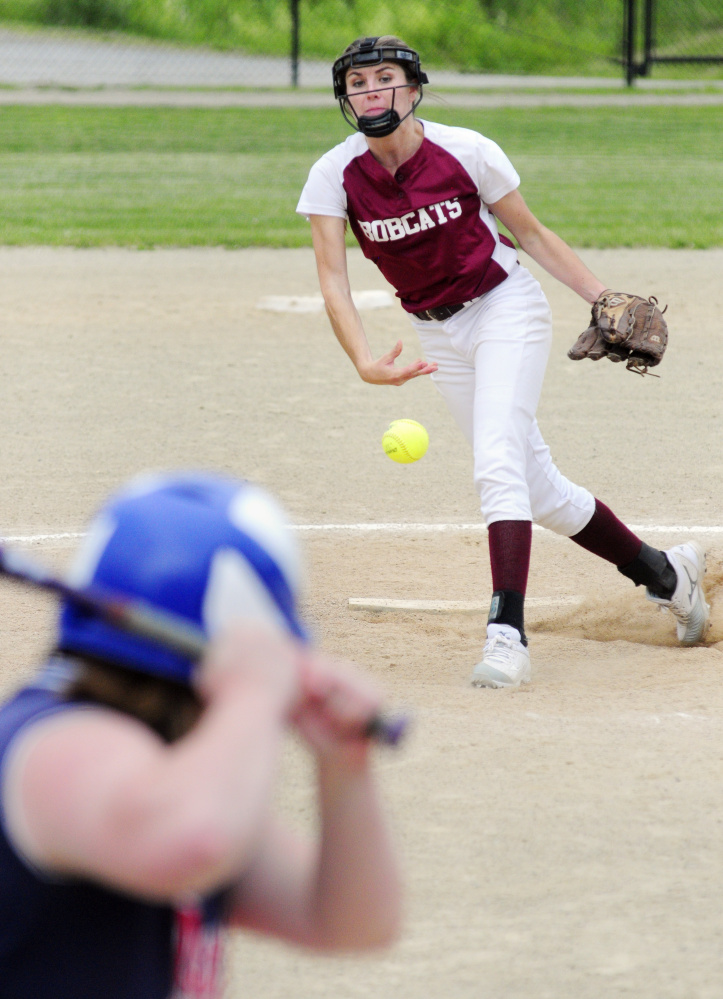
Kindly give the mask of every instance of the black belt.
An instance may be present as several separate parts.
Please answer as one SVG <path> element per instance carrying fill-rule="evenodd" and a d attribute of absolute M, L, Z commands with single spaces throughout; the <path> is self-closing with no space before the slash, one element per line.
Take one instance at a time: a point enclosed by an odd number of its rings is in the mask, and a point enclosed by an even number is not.
<path fill-rule="evenodd" d="M 467 306 L 479 299 L 475 298 L 467 302 L 445 306 L 427 309 L 422 311 L 412 313 L 415 318 L 424 321 L 436 321 L 440 322 L 450 318 L 459 312 Z"/>

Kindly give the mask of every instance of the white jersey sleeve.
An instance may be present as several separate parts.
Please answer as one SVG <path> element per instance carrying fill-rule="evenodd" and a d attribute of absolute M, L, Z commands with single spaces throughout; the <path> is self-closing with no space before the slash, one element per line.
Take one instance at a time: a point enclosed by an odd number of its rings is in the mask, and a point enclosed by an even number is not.
<path fill-rule="evenodd" d="M 494 203 L 519 186 L 520 177 L 509 159 L 497 143 L 485 136 L 471 129 L 446 126 L 424 120 L 423 124 L 426 137 L 442 146 L 462 164 L 476 185 L 482 200 L 486 205 Z"/>
<path fill-rule="evenodd" d="M 343 218 L 347 218 L 346 193 L 332 161 L 329 157 L 325 156 L 314 164 L 311 169 L 306 183 L 303 189 L 296 209 L 297 213 L 305 216 L 316 215 L 334 216 Z"/>
<path fill-rule="evenodd" d="M 347 218 L 347 195 L 344 185 L 344 170 L 351 161 L 368 150 L 363 134 L 355 133 L 321 157 L 311 168 L 308 179 L 302 191 L 296 210 L 298 214 L 308 216 L 314 214 Z"/>
<path fill-rule="evenodd" d="M 492 204 L 519 187 L 520 177 L 507 156 L 495 142 L 481 135 L 477 147 L 477 182 L 481 197 L 484 203 L 488 205 Z"/>

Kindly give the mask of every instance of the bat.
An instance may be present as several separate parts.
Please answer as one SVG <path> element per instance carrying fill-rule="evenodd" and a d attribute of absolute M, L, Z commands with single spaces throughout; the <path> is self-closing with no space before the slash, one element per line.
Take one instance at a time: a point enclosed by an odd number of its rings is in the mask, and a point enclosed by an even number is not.
<path fill-rule="evenodd" d="M 202 631 L 179 616 L 152 606 L 139 599 L 128 597 L 97 586 L 76 587 L 60 579 L 43 566 L 16 550 L 0 544 L 0 573 L 12 579 L 53 593 L 97 614 L 115 627 L 154 642 L 193 660 L 202 659 L 209 641 Z M 403 716 L 392 718 L 376 713 L 364 727 L 364 736 L 389 746 L 398 746 L 406 730 L 409 719 Z"/>

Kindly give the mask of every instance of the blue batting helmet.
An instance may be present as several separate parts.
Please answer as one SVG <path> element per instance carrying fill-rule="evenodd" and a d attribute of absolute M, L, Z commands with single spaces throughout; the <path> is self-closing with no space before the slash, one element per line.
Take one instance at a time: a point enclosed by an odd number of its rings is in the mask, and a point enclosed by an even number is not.
<path fill-rule="evenodd" d="M 307 636 L 297 614 L 297 598 L 301 580 L 301 558 L 282 508 L 266 491 L 250 483 L 205 473 L 147 475 L 135 480 L 108 501 L 92 521 L 69 572 L 67 581 L 76 586 L 94 586 L 132 598 L 186 620 L 210 638 L 229 622 L 241 618 L 271 622 L 302 639 Z M 66 600 L 61 608 L 59 648 L 89 655 L 120 665 L 188 684 L 195 664 L 179 653 L 114 626 L 93 612 Z"/>

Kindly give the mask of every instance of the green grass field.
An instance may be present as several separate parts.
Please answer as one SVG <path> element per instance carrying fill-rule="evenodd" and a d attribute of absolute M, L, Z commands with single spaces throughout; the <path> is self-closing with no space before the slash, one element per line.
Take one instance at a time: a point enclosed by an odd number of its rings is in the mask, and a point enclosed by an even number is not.
<path fill-rule="evenodd" d="M 349 133 L 337 110 L 13 107 L 0 108 L 0 243 L 87 246 L 302 246 L 310 244 L 308 224 L 293 211 L 312 161 Z M 449 109 L 431 102 L 424 104 L 424 117 L 478 129 L 501 144 L 522 176 L 522 192 L 536 215 L 574 246 L 635 246 L 704 248 L 723 245 L 722 197 L 723 107 L 550 108 L 486 110 Z"/>

